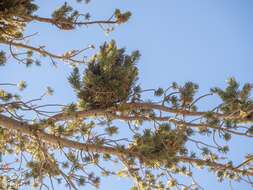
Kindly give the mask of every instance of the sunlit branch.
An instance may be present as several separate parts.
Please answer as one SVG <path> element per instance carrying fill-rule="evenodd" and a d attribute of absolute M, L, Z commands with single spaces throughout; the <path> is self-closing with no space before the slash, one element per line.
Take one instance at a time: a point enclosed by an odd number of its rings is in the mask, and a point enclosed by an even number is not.
<path fill-rule="evenodd" d="M 123 151 L 117 148 L 111 147 L 101 146 L 101 145 L 81 143 L 71 140 L 70 140 L 60 137 L 54 135 L 48 134 L 41 130 L 37 129 L 36 130 L 36 125 L 30 125 L 26 123 L 17 121 L 6 116 L 2 115 L 0 115 L 0 125 L 5 128 L 9 130 L 13 130 L 33 137 L 48 143 L 59 147 L 60 146 L 86 151 L 101 153 L 106 153 L 120 157 L 125 156 L 130 156 L 138 158 L 142 158 L 142 155 L 137 154 L 127 149 Z M 204 160 L 193 158 L 186 157 L 182 156 L 178 156 L 177 159 L 181 162 L 183 162 L 193 164 L 200 164 L 204 166 L 208 166 L 213 168 L 216 170 L 228 170 L 239 173 L 244 174 L 249 176 L 253 176 L 253 172 L 249 171 L 245 171 L 238 168 L 235 168 L 230 165 L 226 165 L 215 162 L 208 160 Z"/>
<path fill-rule="evenodd" d="M 208 166 L 214 168 L 216 170 L 228 170 L 238 173 L 244 173 L 246 175 L 252 176 L 253 174 L 253 172 L 252 172 L 248 170 L 243 170 L 239 169 L 236 167 L 234 167 L 228 164 L 226 165 L 215 162 L 209 160 L 205 160 L 193 158 L 185 157 L 179 157 L 177 158 L 181 160 L 180 161 L 187 163 L 195 164 L 199 165 L 198 164 L 205 166 Z"/>
<path fill-rule="evenodd" d="M 83 117 L 83 118 L 91 116 L 96 116 L 105 115 L 105 117 L 107 113 L 114 112 L 112 113 L 123 111 L 129 111 L 138 109 L 151 110 L 156 110 L 172 114 L 180 115 L 185 116 L 202 116 L 202 117 L 206 116 L 209 112 L 204 112 L 190 111 L 182 109 L 178 109 L 165 106 L 151 103 L 126 103 L 128 104 L 123 104 L 118 107 L 114 107 L 106 109 L 89 110 L 81 111 L 74 112 L 73 114 L 66 113 L 62 113 L 55 115 L 50 118 L 50 120 L 54 121 L 58 121 L 78 117 Z M 240 116 L 228 116 L 225 114 L 220 113 L 212 112 L 212 117 L 216 119 L 229 120 L 235 120 L 239 122 L 246 123 L 253 123 L 252 119 L 243 118 Z M 167 118 L 163 119 L 167 121 Z"/>
<path fill-rule="evenodd" d="M 74 141 L 55 136 L 55 135 L 48 134 L 38 129 L 36 125 L 30 125 L 24 122 L 20 122 L 2 115 L 0 115 L 0 125 L 5 128 L 9 130 L 13 130 L 42 140 L 56 146 L 61 146 L 78 149 L 86 151 L 105 153 L 117 155 L 122 155 L 116 149 L 108 147 L 98 147 L 97 145 L 93 144 L 84 144 Z"/>

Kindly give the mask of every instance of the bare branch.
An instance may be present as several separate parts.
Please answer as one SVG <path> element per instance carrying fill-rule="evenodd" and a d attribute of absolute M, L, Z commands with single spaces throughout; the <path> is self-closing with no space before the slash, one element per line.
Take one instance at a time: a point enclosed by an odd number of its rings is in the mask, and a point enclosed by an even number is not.
<path fill-rule="evenodd" d="M 68 55 L 57 55 L 43 49 L 45 48 L 41 47 L 35 47 L 21 43 L 16 42 L 12 41 L 0 40 L 0 43 L 7 45 L 14 46 L 18 48 L 22 48 L 36 52 L 41 55 L 44 56 L 49 56 L 47 57 L 58 59 L 67 62 L 75 63 L 79 64 L 83 64 L 86 63 L 85 61 L 77 60 L 72 57 L 74 57 L 78 55 L 75 52 L 74 56 L 72 54 Z M 79 53 L 83 51 L 79 51 Z M 87 49 L 86 47 L 85 49 Z"/>
<path fill-rule="evenodd" d="M 72 29 L 76 26 L 86 25 L 85 26 L 96 24 L 115 24 L 118 22 L 115 20 L 106 20 L 88 21 L 82 22 L 78 21 L 72 22 L 73 21 L 63 20 L 65 21 L 60 20 L 56 20 L 52 18 L 46 18 L 37 16 L 33 16 L 27 15 L 29 16 L 22 16 L 23 19 L 30 21 L 34 21 L 46 23 L 52 24 L 56 26 L 61 29 L 63 28 L 59 27 L 63 24 L 72 26 L 73 27 Z"/>

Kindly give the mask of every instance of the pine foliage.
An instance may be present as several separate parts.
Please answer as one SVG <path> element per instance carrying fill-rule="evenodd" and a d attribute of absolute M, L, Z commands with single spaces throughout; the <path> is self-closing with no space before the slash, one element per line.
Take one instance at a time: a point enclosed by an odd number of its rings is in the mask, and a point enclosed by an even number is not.
<path fill-rule="evenodd" d="M 62 6 L 54 11 L 52 15 L 52 18 L 56 20 L 59 24 L 57 24 L 58 27 L 65 30 L 69 30 L 74 28 L 74 25 L 70 23 L 72 23 L 78 18 L 79 12 L 75 10 L 65 2 Z"/>
<path fill-rule="evenodd" d="M 227 82 L 227 86 L 224 90 L 220 88 L 215 88 L 211 89 L 211 91 L 219 95 L 223 102 L 221 109 L 224 113 L 238 115 L 238 113 L 239 113 L 241 117 L 247 117 L 252 118 L 253 116 L 252 109 L 253 111 L 253 102 L 250 96 L 253 86 L 252 84 L 248 83 L 244 84 L 242 88 L 240 90 L 240 86 L 238 82 L 233 78 L 229 78 Z"/>
<path fill-rule="evenodd" d="M 25 26 L 25 22 L 22 22 L 22 18 L 19 17 L 21 16 L 25 16 L 30 15 L 35 11 L 36 11 L 38 7 L 33 2 L 33 0 L 0 0 L 0 39 L 22 38 L 22 33 Z"/>
<path fill-rule="evenodd" d="M 138 74 L 138 70 L 135 65 L 140 56 L 139 52 L 137 50 L 130 55 L 125 54 L 125 48 L 118 49 L 115 42 L 114 41 L 107 43 L 100 47 L 100 51 L 90 60 L 87 68 L 85 69 L 82 81 L 80 81 L 80 77 L 78 69 L 76 67 L 69 78 L 69 82 L 76 91 L 79 102 L 82 108 L 106 108 L 127 101 L 135 85 L 137 78 Z"/>
<path fill-rule="evenodd" d="M 140 155 L 142 156 L 142 160 L 143 164 L 149 167 L 157 167 L 161 166 L 170 167 L 173 165 L 175 165 L 177 161 L 176 157 L 181 150 L 183 150 L 184 143 L 186 142 L 186 138 L 185 134 L 181 131 L 176 129 L 171 129 L 169 125 L 165 124 L 162 124 L 157 131 L 153 132 L 149 129 L 144 130 L 144 131 L 143 135 L 135 135 L 134 140 L 135 143 L 131 145 L 131 150 L 136 153 L 136 152 Z"/>
<path fill-rule="evenodd" d="M 55 59 L 75 67 L 68 78 L 69 82 L 77 97 L 77 101 L 61 103 L 57 102 L 45 103 L 45 97 L 53 95 L 54 91 L 50 86 L 39 98 L 25 100 L 23 96 L 27 83 L 21 79 L 18 83 L 12 81 L 0 82 L 0 189 L 20 189 L 32 187 L 36 189 L 54 189 L 54 183 L 61 189 L 65 184 L 67 189 L 80 189 L 85 185 L 91 185 L 97 189 L 100 188 L 100 177 L 107 176 L 130 177 L 134 182 L 133 190 L 170 189 L 203 189 L 194 178 L 195 168 L 205 168 L 214 173 L 219 181 L 227 180 L 232 181 L 244 181 L 252 185 L 253 169 L 253 154 L 247 151 L 242 161 L 237 164 L 237 158 L 233 160 L 229 151 L 237 148 L 234 143 L 228 144 L 235 137 L 253 139 L 253 102 L 251 93 L 253 86 L 250 82 L 242 86 L 233 78 L 228 79 L 226 88 L 214 88 L 206 94 L 198 94 L 199 85 L 189 81 L 181 85 L 174 82 L 170 85 L 163 88 L 142 89 L 137 83 L 138 71 L 136 64 L 140 56 L 137 50 L 128 55 L 124 48 L 118 48 L 114 40 L 103 44 L 97 53 L 88 60 L 79 59 L 84 51 L 93 48 L 93 44 L 81 50 L 74 49 L 61 54 L 50 52 L 46 46 L 33 46 L 29 40 L 36 32 L 27 31 L 32 35 L 23 36 L 25 26 L 32 21 L 40 22 L 56 26 L 58 30 L 73 30 L 80 26 L 98 25 L 106 33 L 113 31 L 115 25 L 125 23 L 131 16 L 130 12 L 121 12 L 118 8 L 114 11 L 111 17 L 104 20 L 90 20 L 89 12 L 81 13 L 69 5 L 74 1 L 69 1 L 56 9 L 50 14 L 52 18 L 33 15 L 37 8 L 33 0 L 0 0 L 0 44 L 8 45 L 10 53 L 0 50 L 0 66 L 13 60 L 28 65 L 34 63 L 39 66 L 40 60 L 35 59 L 37 54 L 49 58 L 55 66 Z M 204 98 L 217 94 L 220 99 L 219 105 L 215 105 Z M 205 101 L 212 107 L 203 110 L 204 102 L 199 101 Z M 80 3 L 87 2 L 91 0 L 75 0 Z"/>

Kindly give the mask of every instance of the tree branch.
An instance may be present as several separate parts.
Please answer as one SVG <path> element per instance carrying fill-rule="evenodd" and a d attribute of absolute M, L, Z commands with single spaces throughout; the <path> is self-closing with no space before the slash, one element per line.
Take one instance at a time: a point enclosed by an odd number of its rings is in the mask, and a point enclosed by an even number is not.
<path fill-rule="evenodd" d="M 226 165 L 215 162 L 208 160 L 197 159 L 193 158 L 185 157 L 178 157 L 179 160 L 183 162 L 194 164 L 200 164 L 200 165 L 212 167 L 216 169 L 217 170 L 228 170 L 238 173 L 244 173 L 245 175 L 252 176 L 253 174 L 253 172 L 252 172 L 248 170 L 243 170 L 239 169 L 236 167 L 234 167 L 230 165 Z"/>
<path fill-rule="evenodd" d="M 101 24 L 116 24 L 117 22 L 118 21 L 110 20 L 100 20 L 94 21 L 78 22 L 73 22 L 66 20 L 63 21 L 54 19 L 52 18 L 47 18 L 36 16 L 32 16 L 28 15 L 30 16 L 23 16 L 20 18 L 26 19 L 24 20 L 35 21 L 46 23 L 52 24 L 58 27 L 59 28 L 60 28 L 59 25 L 65 24 L 73 26 L 80 25 L 78 26 L 82 25 L 86 25 Z"/>
<path fill-rule="evenodd" d="M 113 112 L 122 111 L 121 107 L 126 111 L 132 111 L 137 109 L 152 110 L 157 110 L 173 114 L 187 116 L 205 116 L 210 112 L 204 112 L 206 111 L 200 112 L 194 111 L 190 111 L 183 109 L 178 109 L 165 106 L 151 103 L 125 103 L 127 104 L 123 104 L 118 107 L 114 107 L 106 109 L 87 110 L 74 112 L 73 114 L 62 113 L 52 116 L 49 120 L 53 121 L 57 121 L 79 117 L 100 116 L 106 116 L 107 113 Z M 232 116 L 220 113 L 212 112 L 212 117 L 216 119 L 229 120 L 236 120 L 243 123 L 253 123 L 253 119 L 243 118 L 240 116 Z"/>
<path fill-rule="evenodd" d="M 24 122 L 20 122 L 16 120 L 10 118 L 6 116 L 0 114 L 0 125 L 3 127 L 7 129 L 16 131 L 29 136 L 41 139 L 41 140 L 53 145 L 60 146 L 82 150 L 87 151 L 89 151 L 101 153 L 106 153 L 120 156 L 121 154 L 117 149 L 109 147 L 102 147 L 98 146 L 95 144 L 85 144 L 70 140 L 46 133 L 42 130 L 38 129 L 36 125 L 30 125 Z"/>
<path fill-rule="evenodd" d="M 11 130 L 17 131 L 24 134 L 28 135 L 32 137 L 38 138 L 43 141 L 53 145 L 66 147 L 85 151 L 88 151 L 100 153 L 105 153 L 114 155 L 119 157 L 126 156 L 132 156 L 138 158 L 142 155 L 135 154 L 137 153 L 133 153 L 129 150 L 121 151 L 119 149 L 111 147 L 101 146 L 101 145 L 81 143 L 63 138 L 55 136 L 55 135 L 48 134 L 41 130 L 37 129 L 37 127 L 33 125 L 30 125 L 24 122 L 20 122 L 16 120 L 10 118 L 6 116 L 0 114 L 0 125 L 5 128 Z M 249 176 L 253 176 L 253 172 L 249 171 L 245 171 L 231 166 L 218 163 L 207 160 L 204 160 L 186 157 L 178 156 L 177 159 L 181 162 L 183 162 L 193 164 L 201 164 L 205 166 L 209 166 L 215 168 L 215 169 L 228 170 L 235 172 L 244 174 Z"/>
<path fill-rule="evenodd" d="M 12 41 L 0 40 L 0 43 L 7 45 L 14 46 L 18 48 L 22 48 L 30 50 L 38 53 L 43 56 L 49 56 L 47 57 L 58 59 L 64 61 L 69 61 L 73 63 L 85 63 L 87 62 L 83 61 L 73 59 L 73 57 L 71 54 L 70 56 L 58 55 L 51 53 L 50 52 L 43 49 L 44 48 L 39 48 L 31 46 L 21 43 L 14 42 Z"/>

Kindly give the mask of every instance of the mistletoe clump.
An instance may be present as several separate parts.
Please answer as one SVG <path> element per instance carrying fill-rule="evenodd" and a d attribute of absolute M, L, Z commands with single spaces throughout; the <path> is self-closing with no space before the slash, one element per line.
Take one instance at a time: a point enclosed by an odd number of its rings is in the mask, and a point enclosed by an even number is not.
<path fill-rule="evenodd" d="M 35 11 L 37 10 L 37 6 L 31 2 L 33 2 L 33 0 L 0 0 L 0 39 L 5 40 L 13 39 L 22 37 L 22 33 L 25 26 L 25 22 L 24 17 L 30 15 Z"/>
<path fill-rule="evenodd" d="M 164 124 L 165 125 L 161 125 L 157 131 L 153 132 L 149 129 L 146 129 L 143 134 L 144 135 L 136 135 L 135 138 L 135 143 L 131 145 L 130 150 L 131 148 L 131 151 L 138 154 L 141 158 L 141 162 L 145 165 L 149 167 L 155 167 L 164 166 L 171 167 L 171 166 L 176 164 L 177 163 L 177 159 L 176 157 L 179 152 L 184 149 L 183 147 L 185 143 L 186 139 L 186 137 L 184 133 L 180 130 L 176 129 L 171 129 L 168 125 Z"/>
<path fill-rule="evenodd" d="M 100 51 L 89 61 L 88 66 L 85 70 L 81 81 L 79 71 L 76 67 L 73 72 L 69 78 L 69 82 L 76 91 L 79 99 L 79 104 L 81 108 L 107 108 L 127 101 L 132 92 L 136 82 L 138 74 L 138 70 L 135 65 L 140 56 L 139 52 L 135 51 L 130 55 L 125 54 L 125 48 L 118 49 L 114 40 L 108 44 L 106 43 L 100 47 Z"/>

